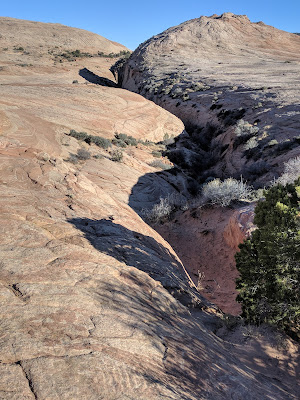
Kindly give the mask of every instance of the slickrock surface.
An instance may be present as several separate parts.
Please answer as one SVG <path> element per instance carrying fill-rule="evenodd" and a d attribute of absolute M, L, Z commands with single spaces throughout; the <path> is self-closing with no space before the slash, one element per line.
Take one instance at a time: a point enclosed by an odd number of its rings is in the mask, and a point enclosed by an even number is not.
<path fill-rule="evenodd" d="M 185 164 L 181 160 L 181 166 L 193 170 L 198 167 L 193 160 L 195 153 L 200 155 L 198 179 L 204 181 L 207 177 L 216 176 L 223 178 L 230 176 L 239 178 L 241 174 L 250 182 L 258 186 L 264 185 L 282 173 L 283 163 L 289 159 L 300 154 L 299 140 L 300 118 L 300 36 L 279 30 L 260 22 L 252 24 L 246 16 L 238 16 L 231 13 L 226 13 L 220 16 L 203 17 L 185 22 L 153 37 L 139 46 L 132 55 L 127 63 L 120 68 L 115 66 L 113 70 L 121 85 L 152 100 L 182 119 L 190 135 L 183 135 L 177 143 L 177 148 L 185 148 L 184 158 Z M 237 129 L 242 118 L 246 124 L 242 128 L 242 137 L 237 137 Z M 180 163 L 178 154 L 173 156 L 174 162 Z"/>
<path fill-rule="evenodd" d="M 242 176 L 251 185 L 257 188 L 267 185 L 280 175 L 287 160 L 300 155 L 300 36 L 278 30 L 261 22 L 251 23 L 247 17 L 226 13 L 220 16 L 203 17 L 185 22 L 151 38 L 137 48 L 126 63 L 121 65 L 116 64 L 112 69 L 122 87 L 141 94 L 181 118 L 187 129 L 169 148 L 169 158 L 199 184 L 216 177 L 223 179 L 231 177 L 238 179 Z M 202 274 L 203 293 L 220 306 L 223 311 L 238 312 L 240 306 L 234 301 L 236 294 L 234 281 L 237 274 L 234 257 L 238 242 L 243 239 L 235 219 L 235 210 L 217 210 L 213 211 L 202 209 L 194 219 L 189 212 L 179 217 L 178 221 L 156 229 L 170 242 L 186 265 L 196 284 L 198 269 Z M 228 224 L 233 228 L 237 236 L 230 245 L 227 240 Z M 138 189 L 149 190 L 149 182 L 142 178 Z M 177 189 L 186 194 L 187 187 Z M 194 245 L 200 239 L 201 246 Z M 207 230 L 207 235 L 200 233 Z"/>
<path fill-rule="evenodd" d="M 66 134 L 71 129 L 84 130 L 91 134 L 111 138 L 116 130 L 144 140 L 161 140 L 165 133 L 178 136 L 183 130 L 182 121 L 138 95 L 117 88 L 86 84 L 79 72 L 85 68 L 102 77 L 113 79 L 108 71 L 110 60 L 92 57 L 54 63 L 52 54 L 25 53 L 12 47 L 27 45 L 18 37 L 8 46 L 0 41 L 0 89 L 0 186 L 0 398 L 4 400 L 51 400 L 200 399 L 296 399 L 297 347 L 291 340 L 241 326 L 235 336 L 228 331 L 215 307 L 206 301 L 198 294 L 171 246 L 139 217 L 128 204 L 133 188 L 143 175 L 155 172 L 146 162 L 154 160 L 147 145 L 124 149 L 123 163 L 112 162 L 110 151 L 80 142 Z M 93 157 L 73 164 L 66 160 L 81 147 L 88 149 Z M 165 179 L 165 191 L 170 193 L 171 187 Z M 28 38 L 33 34 L 23 31 L 24 37 Z M 39 25 L 41 37 L 44 25 Z M 158 177 L 158 185 L 163 181 Z"/>
<path fill-rule="evenodd" d="M 123 50 L 129 50 L 121 44 L 114 42 L 94 33 L 84 30 L 70 27 L 55 23 L 44 23 L 17 19 L 5 17 L 0 17 L 1 29 L 1 46 L 10 48 L 13 45 L 20 47 L 29 48 L 31 52 L 35 50 L 40 56 L 44 50 L 50 47 L 55 48 L 61 48 L 72 51 L 78 49 L 85 52 L 96 52 L 101 51 L 106 54 L 113 53 L 118 53 Z"/>

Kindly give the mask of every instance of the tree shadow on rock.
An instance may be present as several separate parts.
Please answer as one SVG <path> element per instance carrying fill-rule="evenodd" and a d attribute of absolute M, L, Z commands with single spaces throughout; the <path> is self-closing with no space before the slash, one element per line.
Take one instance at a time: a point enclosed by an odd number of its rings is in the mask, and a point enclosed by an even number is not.
<path fill-rule="evenodd" d="M 234 345 L 224 342 L 213 334 L 205 322 L 205 314 L 209 314 L 209 310 L 202 311 L 181 307 L 158 285 L 138 271 L 143 271 L 155 280 L 160 282 L 175 297 L 184 304 L 190 305 L 194 295 L 202 305 L 200 296 L 192 291 L 184 274 L 181 265 L 167 248 L 151 237 L 128 229 L 107 219 L 95 220 L 84 218 L 74 218 L 69 220 L 76 228 L 83 232 L 87 240 L 100 252 L 108 255 L 126 265 L 115 265 L 120 274 L 113 273 L 102 279 L 95 279 L 94 285 L 89 285 L 84 288 L 99 306 L 98 313 L 92 316 L 95 332 L 91 331 L 94 339 L 103 340 L 103 326 L 107 317 L 113 324 L 114 330 L 111 337 L 105 337 L 106 346 L 111 339 L 116 349 L 109 347 L 108 351 L 116 351 L 114 357 L 123 357 L 126 363 L 134 362 L 136 366 L 135 374 L 141 376 L 149 386 L 168 394 L 169 398 L 187 400 L 201 398 L 218 400 L 240 398 L 249 400 L 274 398 L 281 400 L 295 397 L 286 395 L 291 392 L 285 380 L 288 374 L 277 380 L 264 374 L 255 365 L 247 366 L 248 361 L 239 359 L 241 352 L 236 352 Z M 149 357 L 146 350 L 160 354 L 160 358 Z M 261 354 L 267 351 L 261 346 Z"/>

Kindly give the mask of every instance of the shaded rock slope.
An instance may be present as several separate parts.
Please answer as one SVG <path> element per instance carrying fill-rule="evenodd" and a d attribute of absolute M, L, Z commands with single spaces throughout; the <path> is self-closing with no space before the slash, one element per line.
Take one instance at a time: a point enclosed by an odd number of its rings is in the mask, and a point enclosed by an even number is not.
<path fill-rule="evenodd" d="M 128 204 L 133 188 L 146 175 L 167 193 L 173 191 L 175 183 L 155 174 L 149 162 L 153 161 L 151 141 L 161 141 L 165 134 L 178 137 L 184 129 L 179 119 L 139 95 L 117 88 L 91 84 L 79 74 L 84 68 L 101 77 L 112 80 L 110 58 L 88 57 L 56 60 L 52 52 L 64 50 L 67 43 L 47 40 L 47 51 L 30 50 L 27 38 L 38 40 L 31 30 L 32 24 L 20 21 L 22 34 L 8 44 L 3 33 L 7 28 L 7 19 L 0 19 L 0 182 L 1 188 L 0 209 L 0 397 L 5 400 L 160 399 L 190 400 L 195 399 L 297 399 L 297 344 L 271 332 L 255 331 L 242 326 L 236 336 L 230 335 L 217 308 L 200 296 L 180 260 L 170 245 L 140 218 Z M 114 146 L 105 149 L 80 141 L 69 135 L 70 128 L 109 140 L 119 131 L 141 140 L 139 144 L 124 148 L 122 162 L 114 162 L 113 152 L 121 149 Z M 39 24 L 38 35 L 48 37 L 48 25 Z M 90 51 L 108 51 L 97 43 Z M 80 49 L 80 39 L 74 45 L 69 51 Z M 70 28 L 69 36 L 73 36 L 74 30 Z"/>
<path fill-rule="evenodd" d="M 285 161 L 300 155 L 300 39 L 298 35 L 281 31 L 261 22 L 251 23 L 247 17 L 226 13 L 220 16 L 202 17 L 185 22 L 151 38 L 139 46 L 126 62 L 117 62 L 111 69 L 122 87 L 141 94 L 176 115 L 184 122 L 186 131 L 175 139 L 175 143 L 169 145 L 167 156 L 190 178 L 178 190 L 186 196 L 198 194 L 204 181 L 217 177 L 224 179 L 231 176 L 239 180 L 242 175 L 249 185 L 259 188 L 269 184 L 282 173 Z M 235 278 L 237 274 L 234 257 L 238 244 L 247 233 L 247 225 L 253 217 L 253 206 L 246 213 L 243 207 L 232 210 L 192 210 L 174 218 L 172 223 L 155 227 L 180 255 L 197 285 L 200 270 L 202 292 L 226 312 L 239 313 L 240 307 L 236 302 Z M 149 192 L 149 179 L 141 178 L 137 190 Z M 235 237 L 228 238 L 228 232 L 235 232 Z"/>
<path fill-rule="evenodd" d="M 239 178 L 241 174 L 251 183 L 258 187 L 267 183 L 282 173 L 283 163 L 292 157 L 299 155 L 300 107 L 300 36 L 276 29 L 261 22 L 251 23 L 247 17 L 226 13 L 220 16 L 203 17 L 185 22 L 151 38 L 139 46 L 125 64 L 116 64 L 112 69 L 122 87 L 141 94 L 178 116 L 185 123 L 187 134 L 181 136 L 169 154 L 171 160 L 185 169 L 201 184 L 206 178 L 216 176 L 223 178 L 230 176 Z"/>

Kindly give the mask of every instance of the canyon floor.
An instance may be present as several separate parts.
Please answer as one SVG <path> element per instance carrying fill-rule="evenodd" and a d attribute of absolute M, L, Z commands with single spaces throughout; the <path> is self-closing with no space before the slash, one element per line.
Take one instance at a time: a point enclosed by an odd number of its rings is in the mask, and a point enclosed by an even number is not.
<path fill-rule="evenodd" d="M 219 308 L 239 312 L 234 299 L 234 287 L 220 284 L 216 263 L 208 276 L 211 287 L 199 293 L 196 287 L 197 247 L 201 248 L 202 263 L 208 262 L 210 250 L 221 254 L 224 265 L 230 265 L 237 245 L 247 232 L 251 207 L 215 211 L 197 211 L 202 224 L 194 226 L 189 211 L 178 214 L 181 230 L 171 227 L 175 220 L 153 228 L 140 217 L 140 210 L 153 206 L 159 198 L 178 192 L 188 195 L 184 173 L 172 174 L 152 166 L 155 152 L 162 151 L 161 141 L 167 136 L 178 137 L 185 128 L 180 119 L 138 94 L 116 87 L 110 68 L 116 59 L 96 56 L 99 51 L 105 54 L 127 51 L 123 46 L 86 32 L 53 24 L 44 24 L 0 18 L 0 182 L 1 186 L 0 227 L 0 296 L 1 300 L 0 345 L 0 397 L 5 400 L 154 399 L 250 399 L 296 399 L 299 372 L 298 345 L 291 339 L 267 327 L 254 327 L 243 324 L 240 318 L 224 314 Z M 114 161 L 114 152 L 121 149 L 113 145 L 106 149 L 78 140 L 70 135 L 71 129 L 112 140 L 117 132 L 131 135 L 140 141 L 137 145 L 124 147 L 122 162 Z M 175 236 L 180 234 L 190 241 L 193 231 L 194 251 L 182 246 Z M 209 238 L 215 236 L 218 249 L 202 248 L 201 237 Z M 89 152 L 91 158 L 79 159 L 81 148 Z M 77 57 L 69 54 L 76 50 L 90 54 Z M 162 156 L 160 161 L 166 165 L 172 164 Z M 232 296 L 226 305 L 227 293 Z M 183 232 L 189 225 L 193 230 Z M 216 225 L 220 223 L 222 228 L 219 232 Z"/>

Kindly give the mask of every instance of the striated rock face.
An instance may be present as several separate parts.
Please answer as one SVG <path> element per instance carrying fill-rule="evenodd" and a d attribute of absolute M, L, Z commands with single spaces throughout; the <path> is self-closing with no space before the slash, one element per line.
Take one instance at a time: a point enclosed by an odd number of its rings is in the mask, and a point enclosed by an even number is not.
<path fill-rule="evenodd" d="M 141 44 L 122 67 L 112 69 L 123 88 L 139 93 L 180 117 L 185 124 L 189 135 L 182 135 L 177 142 L 176 149 L 171 151 L 170 158 L 184 169 L 198 172 L 196 177 L 200 183 L 210 176 L 224 178 L 231 176 L 239 178 L 241 174 L 251 183 L 259 187 L 269 182 L 283 172 L 283 163 L 292 157 L 299 155 L 300 102 L 300 36 L 278 30 L 261 22 L 251 23 L 247 17 L 226 13 L 220 16 L 201 17 L 171 28 Z"/>
<path fill-rule="evenodd" d="M 73 51 L 77 49 L 86 52 L 96 52 L 101 51 L 106 54 L 113 53 L 118 53 L 123 50 L 128 50 L 125 46 L 107 39 L 101 36 L 85 30 L 70 27 L 54 23 L 44 23 L 17 19 L 5 17 L 0 17 L 0 22 L 1 46 L 10 48 L 13 44 L 17 47 L 31 48 L 30 51 L 37 50 L 40 55 L 49 47 L 55 47 Z"/>
<path fill-rule="evenodd" d="M 199 295 L 172 247 L 140 218 L 128 204 L 133 188 L 142 176 L 155 170 L 146 163 L 153 158 L 146 145 L 124 149 L 123 163 L 112 162 L 110 151 L 78 141 L 67 134 L 70 129 L 84 130 L 91 134 L 111 138 L 116 130 L 144 140 L 161 140 L 165 133 L 177 136 L 183 131 L 182 121 L 138 95 L 119 89 L 90 84 L 78 73 L 84 68 L 110 80 L 109 60 L 88 58 L 54 64 L 52 55 L 44 54 L 37 58 L 35 53 L 23 54 L 10 47 L 6 51 L 0 39 L 1 86 L 0 111 L 0 347 L 0 397 L 4 400 L 63 400 L 172 399 L 176 400 L 207 399 L 297 399 L 297 346 L 287 339 L 284 348 L 271 332 L 268 337 L 242 332 L 238 338 L 224 340 L 214 334 L 223 325 L 218 309 Z M 72 164 L 69 158 L 81 148 L 91 152 L 91 158 Z M 166 181 L 164 190 L 171 191 L 174 186 Z M 163 181 L 157 177 L 157 187 Z"/>

